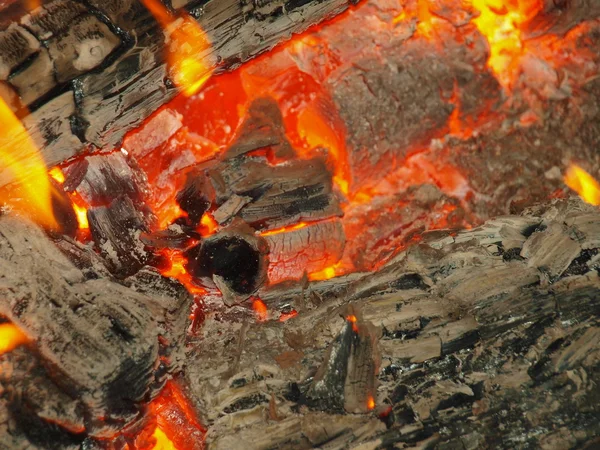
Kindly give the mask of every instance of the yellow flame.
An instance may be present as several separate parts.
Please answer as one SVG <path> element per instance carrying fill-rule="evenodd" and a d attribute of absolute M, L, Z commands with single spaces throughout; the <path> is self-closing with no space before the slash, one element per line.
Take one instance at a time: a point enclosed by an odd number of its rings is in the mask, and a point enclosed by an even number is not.
<path fill-rule="evenodd" d="M 472 21 L 486 38 L 490 48 L 490 56 L 487 64 L 492 70 L 501 84 L 508 87 L 512 79 L 511 68 L 518 58 L 524 51 L 520 26 L 537 14 L 543 7 L 541 0 L 472 0 L 472 5 L 481 15 Z"/>
<path fill-rule="evenodd" d="M 24 333 L 17 327 L 13 324 L 9 323 L 0 324 L 0 355 L 11 351 L 15 348 L 28 342 L 28 339 Z"/>
<path fill-rule="evenodd" d="M 171 13 L 157 0 L 142 0 L 142 2 L 155 18 L 166 33 L 167 53 L 166 58 L 170 68 L 174 83 L 181 88 L 186 96 L 190 96 L 196 93 L 212 75 L 213 69 L 210 63 L 205 56 L 211 46 L 209 38 L 197 22 L 190 16 L 185 14 L 178 18 L 173 17 Z"/>
<path fill-rule="evenodd" d="M 586 202 L 593 205 L 598 206 L 600 205 L 600 184 L 587 172 L 579 166 L 575 164 L 571 164 L 564 177 L 564 181 L 567 186 L 578 193 L 581 198 Z"/>
<path fill-rule="evenodd" d="M 14 189 L 4 189 L 0 195 L 0 203 L 6 204 L 11 208 L 29 217 L 44 227 L 51 229 L 59 229 L 53 213 L 51 194 L 51 186 L 45 163 L 33 141 L 22 124 L 5 102 L 0 98 L 0 172 L 9 172 L 14 180 Z"/>
<path fill-rule="evenodd" d="M 173 443 L 163 431 L 158 427 L 154 430 L 153 436 L 156 440 L 156 444 L 154 445 L 153 450 L 178 450 Z"/>
<path fill-rule="evenodd" d="M 48 172 L 50 176 L 51 177 L 56 181 L 62 185 L 65 181 L 65 176 L 62 170 L 58 167 L 54 167 Z"/>

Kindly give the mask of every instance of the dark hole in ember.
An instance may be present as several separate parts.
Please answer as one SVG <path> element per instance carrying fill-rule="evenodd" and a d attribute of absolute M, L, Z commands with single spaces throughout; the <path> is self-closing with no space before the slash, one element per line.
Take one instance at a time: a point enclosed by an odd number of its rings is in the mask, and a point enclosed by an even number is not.
<path fill-rule="evenodd" d="M 239 293 L 250 294 L 255 290 L 259 273 L 260 253 L 246 241 L 238 237 L 224 237 L 213 240 L 206 241 L 194 247 L 187 252 L 188 263 L 186 267 L 192 275 L 199 278 L 217 275 L 222 277 L 232 289 Z"/>

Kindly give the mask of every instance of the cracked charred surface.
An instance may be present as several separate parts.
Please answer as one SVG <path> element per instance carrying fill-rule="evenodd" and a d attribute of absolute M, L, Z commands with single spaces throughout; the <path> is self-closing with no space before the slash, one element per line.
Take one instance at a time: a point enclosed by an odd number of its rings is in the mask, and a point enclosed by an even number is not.
<path fill-rule="evenodd" d="M 189 356 L 186 375 L 194 399 L 208 426 L 208 448 L 236 448 L 252 441 L 253 448 L 346 448 L 350 445 L 376 449 L 407 445 L 430 445 L 434 448 L 512 448 L 516 447 L 567 448 L 597 444 L 600 352 L 600 287 L 598 250 L 600 230 L 600 211 L 575 198 L 528 209 L 523 215 L 496 218 L 475 229 L 452 233 L 431 232 L 422 243 L 402 252 L 375 274 L 360 274 L 286 289 L 280 286 L 260 294 L 269 309 L 272 321 L 256 323 L 250 311 L 239 307 L 210 313 Z M 299 315 L 283 322 L 277 320 L 278 313 L 293 307 Z"/>
<path fill-rule="evenodd" d="M 3 7 L 0 22 L 0 95 L 10 100 L 20 96 L 20 102 L 32 111 L 24 120 L 29 132 L 44 151 L 44 158 L 49 166 L 62 162 L 82 152 L 87 147 L 110 148 L 118 144 L 128 130 L 138 125 L 160 106 L 174 97 L 179 91 L 169 79 L 168 69 L 163 57 L 165 45 L 163 32 L 146 8 L 138 0 L 92 0 L 85 2 L 70 0 L 52 0 L 28 13 L 23 2 L 19 1 Z M 345 10 L 355 0 L 312 0 L 299 2 L 280 0 L 253 2 L 238 0 L 181 1 L 164 2 L 175 10 L 187 11 L 199 22 L 213 44 L 204 56 L 217 71 L 229 70 L 326 18 L 334 16 Z M 11 181 L 9 173 L 1 172 L 0 186 Z"/>
<path fill-rule="evenodd" d="M 0 397 L 0 448 L 20 448 L 20 438 L 26 436 L 34 444 L 39 441 L 42 448 L 51 441 L 61 448 L 78 445 L 86 435 L 97 438 L 110 437 L 138 417 L 144 403 L 155 396 L 164 384 L 168 374 L 179 370 L 183 361 L 183 340 L 187 326 L 191 297 L 181 285 L 149 270 L 143 270 L 121 283 L 113 281 L 93 252 L 63 239 L 61 249 L 73 260 L 78 260 L 81 267 L 76 267 L 38 227 L 21 220 L 7 216 L 0 218 L 1 316 L 18 326 L 30 340 L 29 345 L 0 356 L 0 383 L 2 390 Z"/>

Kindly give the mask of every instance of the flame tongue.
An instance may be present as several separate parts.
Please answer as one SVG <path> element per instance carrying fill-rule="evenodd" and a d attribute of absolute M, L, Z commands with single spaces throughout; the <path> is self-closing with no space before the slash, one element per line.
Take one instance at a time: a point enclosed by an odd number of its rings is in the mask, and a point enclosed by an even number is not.
<path fill-rule="evenodd" d="M 0 356 L 4 353 L 9 352 L 21 345 L 25 344 L 29 341 L 26 335 L 17 327 L 13 324 L 9 323 L 0 324 Z"/>
<path fill-rule="evenodd" d="M 174 83 L 181 88 L 186 96 L 190 96 L 196 93 L 212 75 L 212 67 L 206 56 L 211 46 L 209 39 L 198 23 L 188 14 L 175 19 L 168 10 L 157 0 L 142 0 L 142 2 L 155 18 L 165 32 L 167 47 L 166 58 L 170 68 Z"/>
<path fill-rule="evenodd" d="M 45 163 L 33 141 L 22 124 L 5 102 L 0 98 L 0 178 L 8 177 L 15 182 L 11 189 L 3 189 L 0 193 L 0 202 L 30 218 L 48 229 L 57 230 L 59 227 L 53 213 L 51 194 L 51 186 Z"/>
<path fill-rule="evenodd" d="M 577 192 L 582 199 L 586 202 L 593 205 L 598 206 L 600 205 L 600 184 L 591 175 L 578 165 L 572 164 L 567 171 L 564 178 L 565 184 L 570 188 Z"/>

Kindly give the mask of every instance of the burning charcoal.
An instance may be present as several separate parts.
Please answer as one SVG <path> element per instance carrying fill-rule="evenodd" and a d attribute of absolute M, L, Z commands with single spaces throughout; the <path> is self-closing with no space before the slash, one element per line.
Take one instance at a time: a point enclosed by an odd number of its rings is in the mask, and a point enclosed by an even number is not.
<path fill-rule="evenodd" d="M 125 276 L 133 274 L 143 266 L 147 258 L 147 254 L 140 239 L 140 233 L 148 231 L 146 218 L 138 211 L 129 197 L 119 197 L 107 206 L 92 207 L 88 211 L 88 218 L 92 237 L 99 251 L 106 260 L 110 270 L 117 274 Z"/>
<path fill-rule="evenodd" d="M 105 205 L 111 202 L 115 197 L 126 195 L 138 203 L 141 199 L 141 193 L 144 188 L 144 183 L 138 172 L 134 171 L 130 166 L 125 155 L 121 152 L 91 156 L 77 161 L 64 169 L 66 178 L 64 184 L 67 191 L 77 191 L 88 205 L 94 206 Z"/>
<path fill-rule="evenodd" d="M 209 180 L 204 172 L 191 171 L 188 175 L 184 187 L 177 195 L 176 199 L 181 209 L 187 213 L 192 225 L 198 225 L 204 213 L 209 210 L 215 198 L 215 192 Z"/>
<path fill-rule="evenodd" d="M 267 230 L 287 226 L 303 220 L 312 220 L 342 215 L 338 199 L 333 191 L 331 174 L 328 170 L 323 159 L 317 158 L 306 160 L 293 160 L 285 164 L 273 166 L 265 158 L 245 157 L 222 162 L 209 172 L 217 194 L 217 203 L 222 204 L 235 195 L 242 197 L 252 197 L 252 201 L 241 207 L 237 215 L 254 228 Z"/>
<path fill-rule="evenodd" d="M 222 292 L 225 303 L 231 305 L 245 300 L 263 284 L 266 278 L 268 246 L 265 240 L 259 236 L 255 236 L 252 229 L 244 225 L 240 225 L 229 228 L 209 237 L 200 244 L 190 249 L 186 254 L 188 261 L 186 268 L 194 277 L 212 277 L 214 281 Z"/>
<path fill-rule="evenodd" d="M 340 219 L 335 218 L 311 223 L 304 223 L 285 229 L 264 232 L 262 234 L 269 244 L 270 252 L 270 259 L 268 273 L 269 282 L 272 284 L 291 279 L 301 279 L 303 275 L 318 272 L 336 263 L 341 259 L 346 242 L 343 225 Z"/>
<path fill-rule="evenodd" d="M 275 100 L 269 97 L 254 100 L 249 109 L 247 118 L 242 125 L 238 133 L 235 141 L 226 153 L 225 158 L 233 158 L 254 151 L 263 149 L 268 151 L 275 157 L 279 159 L 289 159 L 296 154 L 285 136 L 285 129 L 281 112 Z"/>

